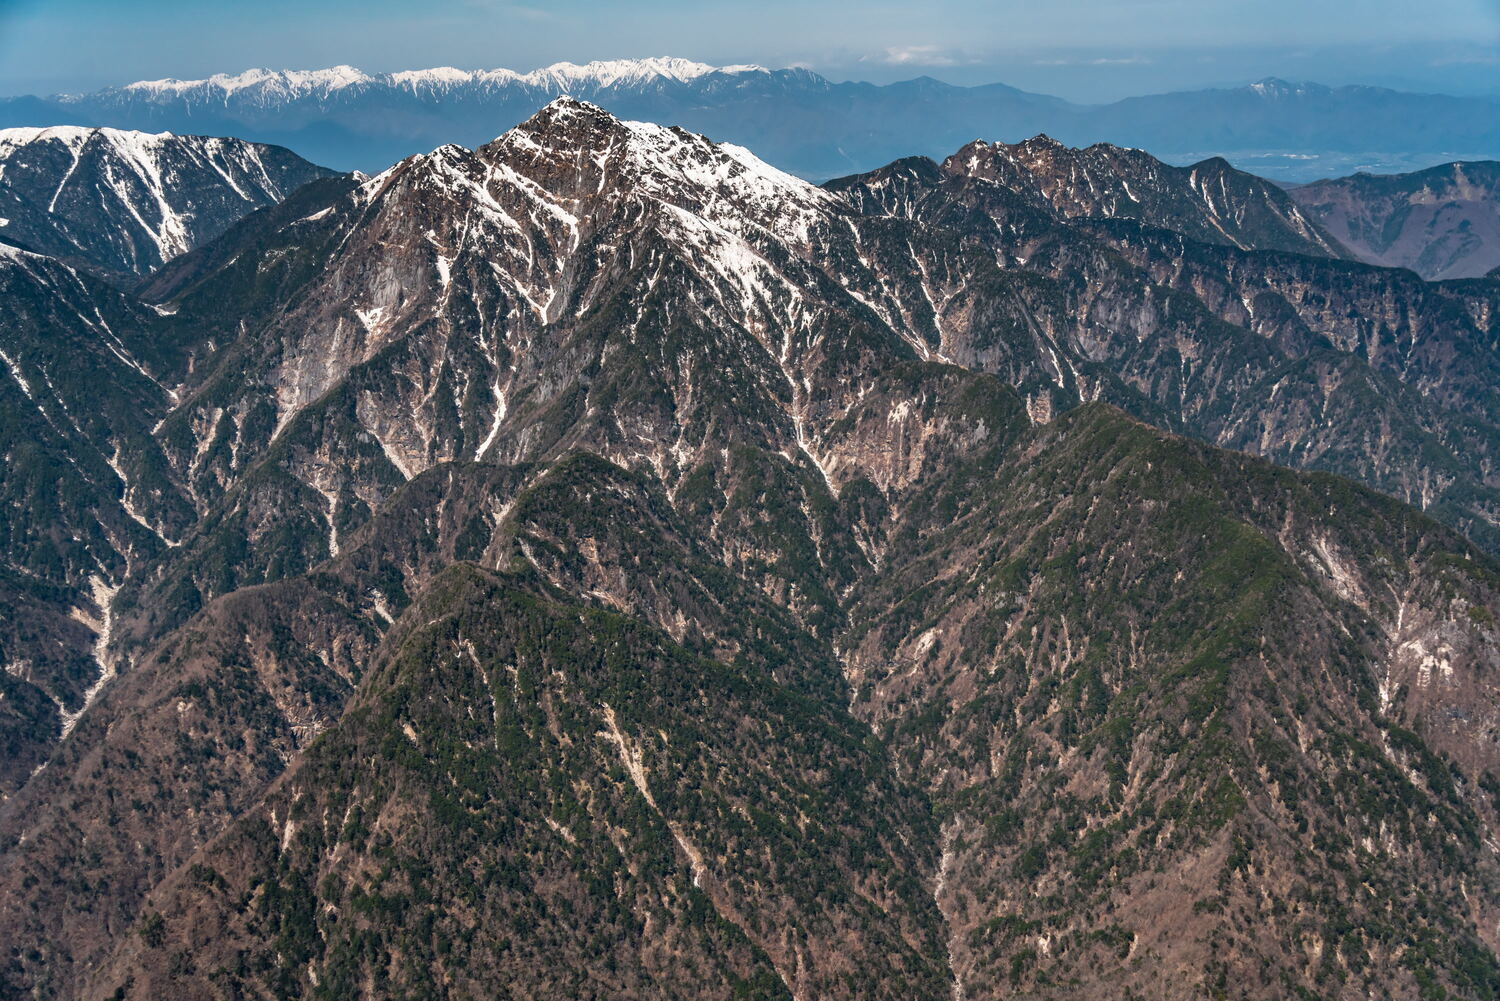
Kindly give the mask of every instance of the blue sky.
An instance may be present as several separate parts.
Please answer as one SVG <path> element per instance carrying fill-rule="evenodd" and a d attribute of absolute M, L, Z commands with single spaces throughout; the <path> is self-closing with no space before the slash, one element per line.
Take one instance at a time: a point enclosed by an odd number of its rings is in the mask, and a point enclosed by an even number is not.
<path fill-rule="evenodd" d="M 348 62 L 370 72 L 441 65 L 524 70 L 556 61 L 671 54 L 712 62 L 756 62 L 770 66 L 805 65 L 836 79 L 892 80 L 927 74 L 958 83 L 1001 82 L 1081 100 L 1101 100 L 1164 89 L 1239 83 L 1269 75 L 1334 83 L 1363 82 L 1416 89 L 1500 93 L 1500 0 L 987 0 L 928 0 L 924 3 L 763 0 L 750 4 L 705 0 L 557 0 L 252 0 L 0 0 L 0 93 L 50 93 L 166 76 L 195 77 L 258 66 L 306 69 Z"/>

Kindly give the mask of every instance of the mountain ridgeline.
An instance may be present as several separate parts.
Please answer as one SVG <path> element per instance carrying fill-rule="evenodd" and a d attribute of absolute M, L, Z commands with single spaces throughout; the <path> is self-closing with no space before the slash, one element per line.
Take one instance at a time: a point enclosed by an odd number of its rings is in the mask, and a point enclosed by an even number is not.
<path fill-rule="evenodd" d="M 1410 268 L 1429 280 L 1482 277 L 1500 268 L 1500 161 L 1450 163 L 1407 174 L 1383 175 L 1364 174 L 1301 185 L 1290 190 L 1291 196 L 1362 260 L 1387 266 Z"/>
<path fill-rule="evenodd" d="M 1500 563 L 1498 281 L 1435 282 L 1367 263 L 1282 189 L 1213 159 L 1181 169 L 1121 147 L 980 143 L 814 186 L 729 145 L 560 98 L 488 144 L 441 146 L 376 174 L 320 177 L 125 289 L 36 249 L 7 249 L 0 404 L 7 459 L 0 721 L 14 761 L 0 777 L 0 998 L 1156 998 L 1493 998 L 1500 990 Z"/>
<path fill-rule="evenodd" d="M 1500 104 L 1492 98 L 1415 94 L 1364 86 L 1333 87 L 1268 79 L 1247 86 L 1140 96 L 1100 105 L 1083 105 L 997 83 L 966 88 L 925 77 L 883 85 L 828 79 L 807 69 L 708 65 L 677 57 L 556 64 L 528 72 L 439 68 L 372 74 L 347 65 L 311 71 L 255 69 L 198 80 L 148 80 L 88 93 L 0 99 L 0 126 L 85 125 L 232 135 L 286 146 L 316 162 L 371 171 L 446 142 L 480 145 L 558 95 L 586 99 L 622 117 L 680 124 L 698 132 L 747 146 L 782 169 L 816 180 L 866 170 L 907 154 L 944 155 L 976 137 L 1016 140 L 1044 131 L 1074 145 L 1107 142 L 1144 148 L 1178 164 L 1216 154 L 1285 180 L 1305 181 L 1328 176 L 1342 164 L 1431 162 L 1460 155 L 1472 159 L 1500 159 Z"/>

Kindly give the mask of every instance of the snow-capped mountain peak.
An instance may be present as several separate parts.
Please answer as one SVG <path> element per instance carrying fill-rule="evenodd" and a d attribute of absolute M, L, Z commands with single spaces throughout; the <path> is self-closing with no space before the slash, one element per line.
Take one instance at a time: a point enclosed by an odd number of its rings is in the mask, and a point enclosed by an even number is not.
<path fill-rule="evenodd" d="M 679 129 L 621 119 L 585 101 L 559 97 L 501 137 L 472 151 L 452 143 L 410 158 L 359 185 L 349 208 L 311 217 L 321 226 L 344 227 L 326 269 L 337 296 L 309 295 L 307 314 L 296 319 L 295 347 L 280 363 L 275 404 L 278 426 L 285 426 L 348 371 L 436 316 L 444 326 L 471 302 L 504 324 L 484 327 L 478 336 L 498 358 L 522 357 L 548 326 L 572 323 L 598 305 L 618 276 L 633 272 L 649 291 L 660 279 L 683 284 L 693 309 L 742 325 L 759 357 L 796 357 L 791 338 L 813 321 L 802 305 L 830 281 L 864 288 L 868 275 L 832 275 L 813 262 L 818 248 L 834 241 L 846 249 L 832 255 L 844 263 L 862 260 L 857 228 L 847 223 L 848 207 L 835 195 L 767 165 L 746 150 Z M 524 376 L 500 365 L 482 374 L 493 399 L 476 402 L 479 423 L 496 429 L 524 386 Z M 399 468 L 415 474 L 431 461 L 412 444 L 428 432 L 395 423 L 375 429 Z M 840 307 L 860 313 L 875 307 L 900 325 L 892 336 L 913 337 L 878 291 L 840 296 Z M 393 247 L 403 247 L 397 272 L 370 270 L 367 261 Z M 501 439 L 490 434 L 465 446 L 486 457 Z M 778 380 L 801 387 L 800 376 L 789 367 Z M 332 357 L 322 346 L 338 342 Z"/>
<path fill-rule="evenodd" d="M 0 159 L 23 145 L 37 141 L 54 140 L 72 149 L 82 145 L 96 134 L 148 136 L 144 133 L 130 133 L 120 130 L 68 125 L 64 126 L 30 127 L 14 127 L 0 130 Z M 170 136 L 172 133 L 162 133 L 161 136 Z"/>
<path fill-rule="evenodd" d="M 625 152 L 642 165 L 682 170 L 686 161 L 701 160 L 706 156 L 722 161 L 720 167 L 736 164 L 742 170 L 731 170 L 730 174 L 752 176 L 764 184 L 801 196 L 826 199 L 830 196 L 815 185 L 767 164 L 746 148 L 729 143 L 716 143 L 704 136 L 679 128 L 648 122 L 621 119 L 595 104 L 569 96 L 554 98 L 529 119 L 498 138 L 497 143 L 533 144 L 544 134 L 550 142 L 558 142 L 573 129 L 582 128 L 585 132 L 576 137 L 581 140 L 598 131 L 615 131 L 626 140 Z"/>
<path fill-rule="evenodd" d="M 328 173 L 282 148 L 230 139 L 101 128 L 57 127 L 0 129 L 0 216 L 5 218 L 5 236 L 45 253 L 112 275 L 142 274 L 212 237 L 253 209 L 279 201 L 300 185 Z"/>
<path fill-rule="evenodd" d="M 480 151 L 482 155 L 505 162 L 519 173 L 543 180 L 551 189 L 586 196 L 611 185 L 610 178 L 626 181 L 629 189 L 737 229 L 742 220 L 798 241 L 806 241 L 809 230 L 837 201 L 827 191 L 769 165 L 741 146 L 714 142 L 699 134 L 651 123 L 623 120 L 588 102 L 565 97 L 554 99 L 539 112 Z"/>
<path fill-rule="evenodd" d="M 310 97 L 323 97 L 357 86 L 375 86 L 418 93 L 442 92 L 461 87 L 490 87 L 519 86 L 566 93 L 570 88 L 589 89 L 646 85 L 656 82 L 686 83 L 714 73 L 737 74 L 770 72 L 763 67 L 752 65 L 715 66 L 673 56 L 595 61 L 584 64 L 561 62 L 524 73 L 508 69 L 466 70 L 448 66 L 371 75 L 347 64 L 319 70 L 288 70 L 250 69 L 237 74 L 219 73 L 205 79 L 185 80 L 170 78 L 130 83 L 119 89 L 132 97 L 158 101 L 180 99 L 192 96 L 216 95 L 223 100 L 252 98 L 261 101 L 290 101 Z"/>
<path fill-rule="evenodd" d="M 253 68 L 238 74 L 216 74 L 206 79 L 186 80 L 171 78 L 148 81 L 138 81 L 125 85 L 122 90 L 157 97 L 175 97 L 202 90 L 221 91 L 225 97 L 242 91 L 253 90 L 293 97 L 314 93 L 327 94 L 358 84 L 371 83 L 375 78 L 351 66 L 342 65 L 326 69 L 306 71 Z"/>
<path fill-rule="evenodd" d="M 599 87 L 640 84 L 660 80 L 684 83 L 715 72 L 731 73 L 766 72 L 763 68 L 756 66 L 740 66 L 718 67 L 681 58 L 665 57 L 595 61 L 580 65 L 569 62 L 562 62 L 514 77 L 518 82 L 535 85 L 582 84 Z"/>

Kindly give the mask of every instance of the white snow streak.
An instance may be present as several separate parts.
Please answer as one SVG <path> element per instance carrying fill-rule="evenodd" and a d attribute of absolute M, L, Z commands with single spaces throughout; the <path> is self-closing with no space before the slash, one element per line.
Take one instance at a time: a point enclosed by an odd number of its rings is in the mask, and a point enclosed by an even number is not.
<path fill-rule="evenodd" d="M 492 425 L 487 436 L 477 449 L 474 457 L 477 462 L 492 445 L 500 430 L 507 413 L 507 403 L 506 396 L 497 377 L 492 389 L 495 397 L 496 406 Z"/>
<path fill-rule="evenodd" d="M 90 581 L 94 603 L 100 610 L 101 617 L 97 620 L 76 610 L 74 616 L 96 632 L 94 658 L 100 669 L 100 675 L 86 691 L 80 708 L 74 713 L 62 712 L 62 737 L 66 738 L 72 731 L 81 717 L 94 703 L 102 690 L 116 675 L 113 659 L 108 655 L 108 648 L 111 641 L 114 622 L 112 606 L 113 600 L 120 589 L 119 585 L 110 585 L 100 576 L 91 576 Z"/>
<path fill-rule="evenodd" d="M 22 374 L 20 368 L 12 358 L 3 351 L 0 351 L 0 359 L 5 362 L 15 380 L 29 399 L 35 399 L 31 386 Z"/>

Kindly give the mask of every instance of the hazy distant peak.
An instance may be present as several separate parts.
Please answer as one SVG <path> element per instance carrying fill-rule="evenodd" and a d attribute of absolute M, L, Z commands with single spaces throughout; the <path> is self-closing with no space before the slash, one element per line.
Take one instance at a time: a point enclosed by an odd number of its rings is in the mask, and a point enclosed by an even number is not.
<path fill-rule="evenodd" d="M 563 61 L 525 73 L 508 69 L 466 70 L 446 66 L 373 75 L 348 65 L 316 70 L 287 70 L 251 69 L 238 74 L 216 74 L 205 79 L 185 80 L 170 78 L 130 83 L 120 89 L 141 95 L 176 97 L 190 92 L 219 91 L 226 97 L 248 89 L 286 98 L 316 93 L 328 94 L 356 85 L 381 84 L 397 88 L 433 90 L 473 84 L 505 85 L 510 84 L 556 88 L 581 85 L 600 87 L 642 84 L 658 80 L 685 83 L 713 73 L 737 74 L 770 72 L 759 65 L 716 66 L 676 57 L 652 57 L 648 58 L 593 61 L 582 65 Z"/>
<path fill-rule="evenodd" d="M 1303 98 L 1323 96 L 1338 92 L 1361 91 L 1370 91 L 1379 92 L 1384 89 L 1358 86 L 1346 86 L 1335 88 L 1322 84 L 1304 81 L 1294 83 L 1277 77 L 1268 77 L 1250 85 L 1247 89 L 1261 97 L 1269 99 Z"/>
<path fill-rule="evenodd" d="M 371 82 L 374 78 L 354 67 L 342 65 L 326 69 L 306 71 L 253 68 L 238 74 L 216 74 L 206 79 L 194 80 L 170 78 L 148 81 L 138 81 L 125 85 L 124 90 L 154 94 L 179 94 L 200 89 L 220 89 L 227 95 L 250 88 L 285 91 L 289 93 L 305 93 L 315 91 L 332 92 L 356 84 Z"/>
<path fill-rule="evenodd" d="M 1271 97 L 1284 96 L 1296 92 L 1299 88 L 1287 81 L 1274 77 L 1266 77 L 1250 85 L 1248 89 L 1262 96 Z"/>

